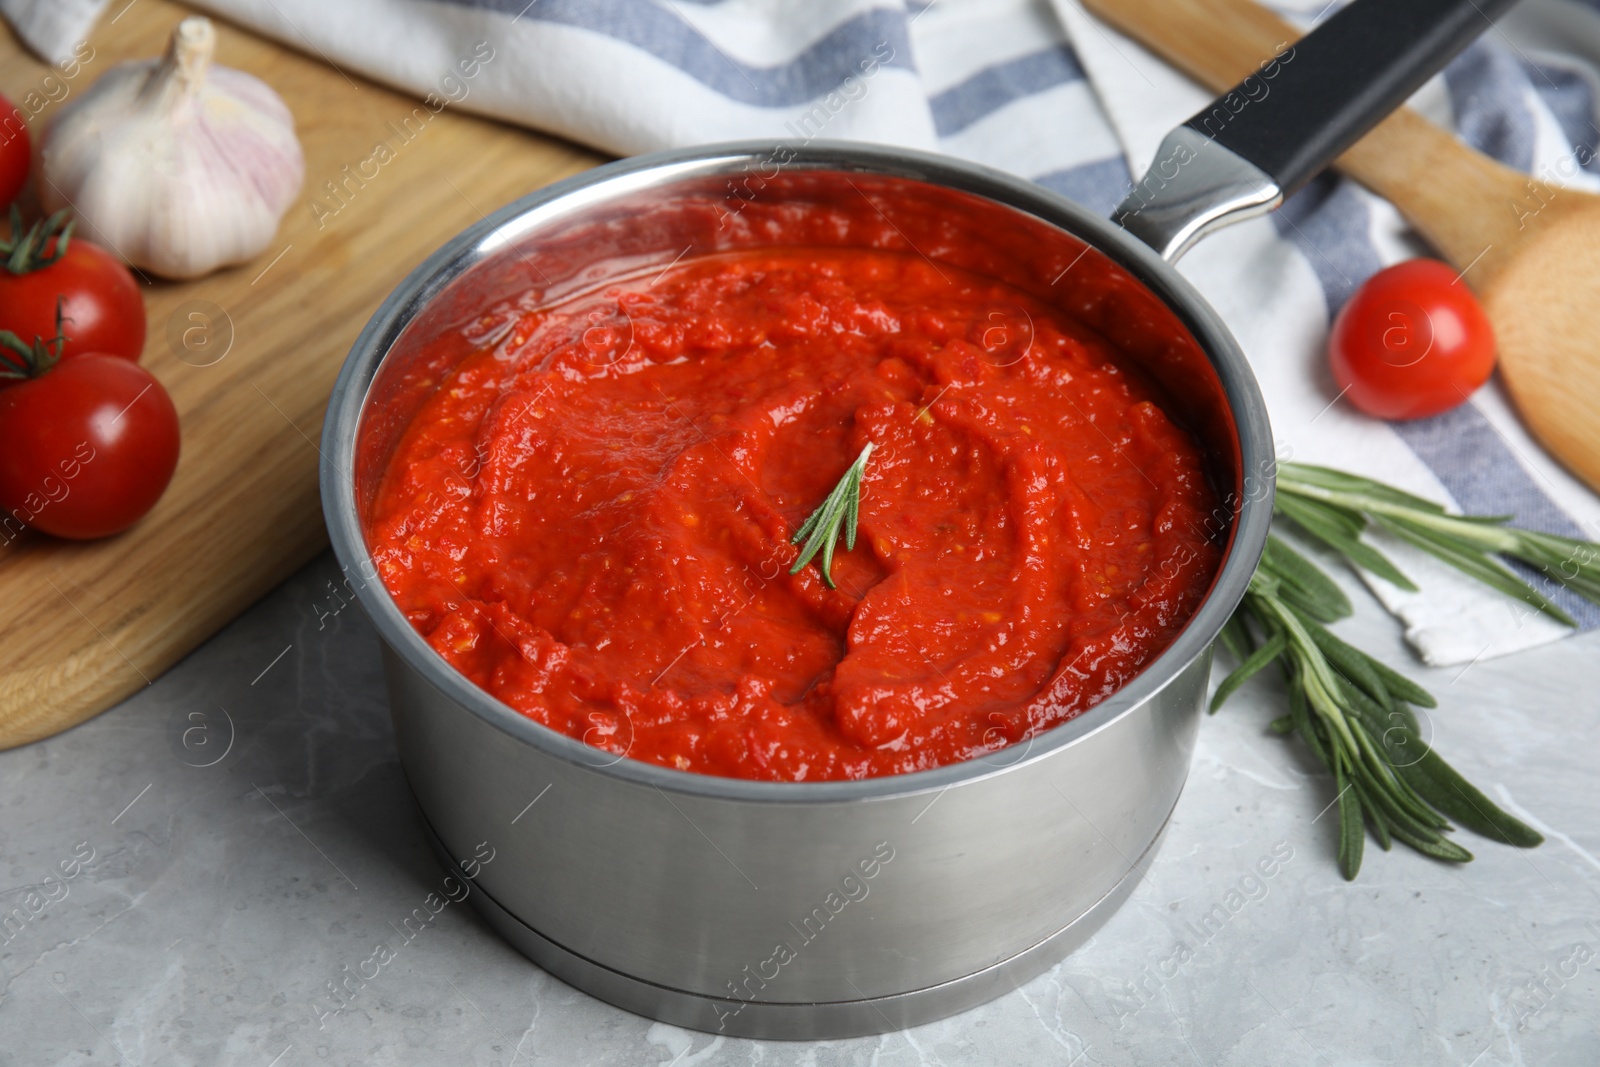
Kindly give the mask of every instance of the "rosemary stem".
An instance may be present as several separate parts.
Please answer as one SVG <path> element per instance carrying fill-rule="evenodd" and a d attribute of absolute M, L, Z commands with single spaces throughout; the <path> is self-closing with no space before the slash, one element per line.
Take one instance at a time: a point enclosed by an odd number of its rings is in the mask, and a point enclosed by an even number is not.
<path fill-rule="evenodd" d="M 1519 532 L 1502 527 L 1467 521 L 1457 516 L 1419 511 L 1415 508 L 1364 495 L 1338 491 L 1300 481 L 1289 475 L 1279 474 L 1279 489 L 1354 511 L 1386 516 L 1429 527 L 1458 538 L 1475 542 L 1488 551 L 1515 555 L 1521 543 Z"/>
<path fill-rule="evenodd" d="M 1316 648 L 1312 639 L 1301 623 L 1276 597 L 1258 592 L 1254 599 L 1259 610 L 1271 615 L 1287 634 L 1295 657 L 1302 665 L 1306 693 L 1312 706 L 1351 752 L 1359 752 L 1359 746 L 1334 695 L 1337 691 L 1337 682 L 1332 676 L 1327 661 Z"/>

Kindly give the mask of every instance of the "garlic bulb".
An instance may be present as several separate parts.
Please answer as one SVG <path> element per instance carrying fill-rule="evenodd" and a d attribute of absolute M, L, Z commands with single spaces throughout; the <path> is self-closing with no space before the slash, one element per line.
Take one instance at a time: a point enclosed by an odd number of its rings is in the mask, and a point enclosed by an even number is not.
<path fill-rule="evenodd" d="M 291 114 L 279 96 L 261 80 L 237 70 L 211 66 L 216 32 L 207 18 L 189 17 L 178 24 L 164 58 L 113 67 L 77 101 L 64 107 L 47 131 L 39 150 L 41 200 L 49 211 L 71 206 L 81 220 L 80 232 L 138 266 L 170 278 L 193 278 L 252 258 L 266 248 L 304 177 L 304 161 Z"/>

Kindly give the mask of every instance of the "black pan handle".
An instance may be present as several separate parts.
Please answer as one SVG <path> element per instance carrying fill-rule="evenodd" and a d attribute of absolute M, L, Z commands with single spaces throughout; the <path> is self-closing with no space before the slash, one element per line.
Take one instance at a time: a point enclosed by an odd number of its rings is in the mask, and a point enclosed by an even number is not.
<path fill-rule="evenodd" d="M 1271 176 L 1286 197 L 1301 187 L 1410 96 L 1512 6 L 1517 0 L 1356 0 L 1327 19 L 1276 61 L 1277 76 L 1269 81 L 1256 74 L 1232 91 L 1242 96 L 1265 87 L 1267 93 L 1218 125 L 1217 105 L 1192 117 L 1186 126 L 1208 136 Z"/>
<path fill-rule="evenodd" d="M 1509 9 L 1517 0 L 1353 0 L 1169 135 L 1147 173 L 1113 217 L 1171 261 L 1202 235 L 1222 225 L 1271 210 L 1337 158 Z"/>

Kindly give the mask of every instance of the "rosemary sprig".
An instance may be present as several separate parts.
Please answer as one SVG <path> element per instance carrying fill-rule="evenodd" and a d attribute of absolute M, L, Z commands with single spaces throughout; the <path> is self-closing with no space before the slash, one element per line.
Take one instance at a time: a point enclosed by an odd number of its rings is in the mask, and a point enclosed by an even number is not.
<path fill-rule="evenodd" d="M 1348 598 L 1310 561 L 1274 535 L 1243 602 L 1222 636 L 1241 664 L 1225 678 L 1210 705 L 1213 712 L 1251 677 L 1275 661 L 1281 664 L 1289 689 L 1289 713 L 1271 723 L 1275 733 L 1298 735 L 1334 775 L 1339 812 L 1338 861 L 1345 878 L 1354 880 L 1361 864 L 1367 826 L 1386 852 L 1394 838 L 1437 860 L 1468 862 L 1473 854 L 1443 834 L 1453 829 L 1448 819 L 1497 841 L 1527 848 L 1541 843 L 1542 836 L 1503 811 L 1447 764 L 1424 739 L 1413 707 L 1436 707 L 1436 699 L 1414 682 L 1335 636 L 1321 624 L 1351 614 Z"/>
<path fill-rule="evenodd" d="M 1600 604 L 1600 544 L 1508 526 L 1509 516 L 1463 516 L 1447 514 L 1442 506 L 1373 480 L 1317 466 L 1286 463 L 1279 466 L 1275 509 L 1314 540 L 1345 556 L 1351 564 L 1375 574 L 1406 590 L 1417 587 L 1383 555 L 1358 538 L 1370 522 L 1487 585 L 1523 601 L 1568 626 L 1576 625 L 1571 618 L 1496 557 L 1518 559 L 1593 603 Z"/>
<path fill-rule="evenodd" d="M 799 556 L 789 573 L 796 574 L 821 550 L 822 556 L 819 568 L 824 583 L 831 589 L 836 587 L 831 577 L 831 565 L 835 544 L 843 528 L 847 551 L 854 548 L 859 511 L 860 488 L 866 465 L 875 445 L 869 441 L 851 466 L 822 503 L 793 535 L 790 543 L 799 544 L 805 542 Z"/>
<path fill-rule="evenodd" d="M 1239 609 L 1220 635 L 1240 664 L 1220 685 L 1210 707 L 1213 712 L 1249 679 L 1276 661 L 1288 682 L 1288 713 L 1271 723 L 1277 733 L 1299 735 L 1334 776 L 1340 817 L 1338 860 L 1346 879 L 1354 879 L 1360 867 L 1367 828 L 1386 852 L 1395 838 L 1429 856 L 1458 863 L 1472 859 L 1470 851 L 1443 835 L 1453 829 L 1449 820 L 1491 839 L 1522 848 L 1540 844 L 1542 835 L 1503 811 L 1453 769 L 1423 739 L 1414 707 L 1436 707 L 1434 698 L 1414 682 L 1335 636 L 1324 625 L 1351 614 L 1349 598 L 1317 565 L 1274 534 Z M 1587 599 L 1600 604 L 1600 545 L 1508 526 L 1508 517 L 1454 516 L 1439 505 L 1375 481 L 1321 467 L 1285 463 L 1279 467 L 1275 512 L 1351 564 L 1407 589 L 1417 588 L 1391 561 L 1359 538 L 1370 525 L 1382 527 L 1482 582 L 1522 600 L 1571 626 L 1574 621 L 1513 572 L 1498 556 L 1521 560 Z"/>

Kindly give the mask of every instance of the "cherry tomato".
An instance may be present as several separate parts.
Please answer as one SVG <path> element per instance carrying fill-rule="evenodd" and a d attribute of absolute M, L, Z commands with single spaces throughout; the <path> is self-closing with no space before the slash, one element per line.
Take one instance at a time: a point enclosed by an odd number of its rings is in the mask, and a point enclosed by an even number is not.
<path fill-rule="evenodd" d="M 1369 278 L 1337 314 L 1329 339 L 1329 359 L 1334 378 L 1349 400 L 1363 412 L 1385 419 L 1413 419 L 1434 415 L 1459 405 L 1492 374 L 1495 361 L 1495 343 L 1491 324 L 1473 294 L 1450 267 L 1436 260 L 1416 259 L 1390 266 Z"/>
<path fill-rule="evenodd" d="M 67 360 L 0 393 L 0 519 L 10 528 L 17 522 L 66 539 L 91 539 L 117 533 L 131 526 L 154 506 L 172 477 L 180 450 L 177 412 L 165 389 L 147 370 L 124 358 L 89 352 Z"/>
<path fill-rule="evenodd" d="M 55 337 L 58 298 L 64 298 L 61 311 L 66 343 L 60 355 L 64 360 L 89 351 L 138 361 L 145 341 L 146 315 L 139 287 L 130 271 L 118 258 L 98 246 L 74 236 L 69 239 L 66 253 L 52 264 L 15 275 L 0 267 L 0 325 L 26 340 Z M 53 252 L 53 240 L 45 250 Z"/>
<path fill-rule="evenodd" d="M 16 199 L 25 185 L 31 158 L 31 145 L 28 131 L 21 112 L 4 97 L 0 95 L 0 208 L 6 207 Z"/>

